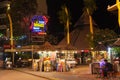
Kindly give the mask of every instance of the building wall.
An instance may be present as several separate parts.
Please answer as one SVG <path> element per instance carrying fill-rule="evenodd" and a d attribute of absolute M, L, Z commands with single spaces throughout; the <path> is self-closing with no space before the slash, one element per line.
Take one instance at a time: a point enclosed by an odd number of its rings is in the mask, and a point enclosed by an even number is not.
<path fill-rule="evenodd" d="M 38 6 L 38 13 L 43 14 L 47 14 L 47 7 L 46 0 L 37 0 Z"/>

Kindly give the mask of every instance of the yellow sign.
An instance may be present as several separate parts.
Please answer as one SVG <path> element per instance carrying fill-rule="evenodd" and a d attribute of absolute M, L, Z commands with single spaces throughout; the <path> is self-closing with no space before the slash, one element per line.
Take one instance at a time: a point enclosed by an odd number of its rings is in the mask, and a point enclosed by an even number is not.
<path fill-rule="evenodd" d="M 39 23 L 37 20 L 34 24 L 34 27 L 44 27 L 44 23 Z"/>

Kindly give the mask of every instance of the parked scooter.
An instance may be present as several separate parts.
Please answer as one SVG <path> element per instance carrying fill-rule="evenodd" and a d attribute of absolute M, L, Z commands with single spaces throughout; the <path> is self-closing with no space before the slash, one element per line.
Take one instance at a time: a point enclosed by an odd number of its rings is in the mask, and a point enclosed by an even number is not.
<path fill-rule="evenodd" d="M 7 69 L 13 69 L 12 62 L 11 61 L 7 61 L 5 67 Z"/>
<path fill-rule="evenodd" d="M 13 65 L 11 61 L 8 59 L 6 59 L 5 64 L 5 69 L 13 69 Z"/>

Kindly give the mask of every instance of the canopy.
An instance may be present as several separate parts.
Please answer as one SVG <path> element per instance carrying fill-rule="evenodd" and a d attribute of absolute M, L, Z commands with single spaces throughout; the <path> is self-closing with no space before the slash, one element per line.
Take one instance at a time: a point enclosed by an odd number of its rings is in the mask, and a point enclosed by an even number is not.
<path fill-rule="evenodd" d="M 103 44 L 98 44 L 100 45 L 96 46 L 94 50 L 97 51 L 106 51 L 107 49 L 105 45 Z"/>

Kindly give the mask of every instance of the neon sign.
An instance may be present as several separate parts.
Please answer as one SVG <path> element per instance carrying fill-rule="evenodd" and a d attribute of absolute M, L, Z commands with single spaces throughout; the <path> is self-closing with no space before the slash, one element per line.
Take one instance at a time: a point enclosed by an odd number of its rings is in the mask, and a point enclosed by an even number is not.
<path fill-rule="evenodd" d="M 37 21 L 35 22 L 34 23 L 34 27 L 44 27 L 45 25 L 44 26 L 44 21 L 38 21 L 40 22 Z"/>
<path fill-rule="evenodd" d="M 31 24 L 30 28 L 32 32 L 37 32 L 39 35 L 40 33 L 45 34 L 46 32 L 46 25 L 48 21 L 47 17 L 45 16 L 41 16 L 35 15 L 37 16 L 33 16 L 33 18 L 31 20 Z"/>

